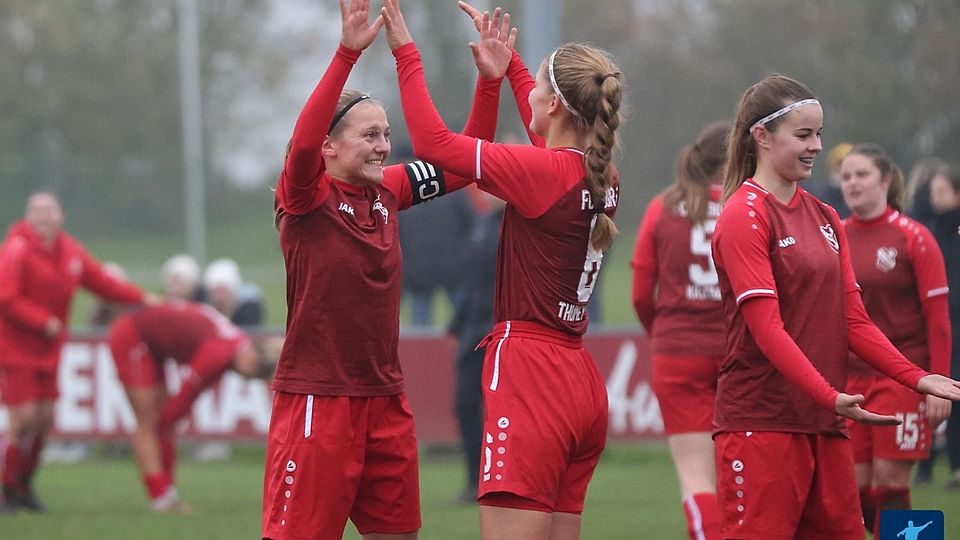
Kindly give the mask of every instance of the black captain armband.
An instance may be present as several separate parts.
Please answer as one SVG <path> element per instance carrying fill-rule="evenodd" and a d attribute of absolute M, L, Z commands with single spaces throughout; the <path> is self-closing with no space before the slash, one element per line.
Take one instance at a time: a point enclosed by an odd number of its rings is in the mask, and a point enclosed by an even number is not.
<path fill-rule="evenodd" d="M 413 205 L 428 201 L 438 196 L 445 194 L 446 190 L 444 175 L 441 170 L 426 162 L 418 160 L 410 163 L 405 164 L 404 168 L 409 180 L 411 189 Z"/>

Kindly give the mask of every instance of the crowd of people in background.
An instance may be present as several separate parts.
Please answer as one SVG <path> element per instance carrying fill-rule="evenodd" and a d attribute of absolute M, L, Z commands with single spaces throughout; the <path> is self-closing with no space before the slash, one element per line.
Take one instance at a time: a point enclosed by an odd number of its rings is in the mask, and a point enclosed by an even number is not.
<path fill-rule="evenodd" d="M 262 536 L 272 538 L 339 538 L 350 520 L 365 538 L 414 540 L 421 526 L 417 439 L 399 358 L 401 290 L 410 306 L 410 328 L 431 327 L 435 292 L 444 291 L 454 312 L 446 332 L 456 339 L 454 405 L 465 467 L 461 504 L 478 503 L 482 538 L 579 538 L 587 488 L 607 441 L 607 388 L 581 337 L 597 318 L 597 279 L 615 237 L 620 178 L 612 159 L 622 118 L 623 75 L 609 53 L 583 44 L 565 43 L 529 70 L 514 48 L 518 31 L 499 7 L 490 14 L 459 2 L 478 30 L 471 47 L 479 78 L 463 133 L 450 131 L 431 101 L 422 61 L 397 0 L 385 0 L 378 15 L 366 0 L 342 0 L 340 45 L 295 122 L 273 203 L 285 269 L 288 313 L 284 340 L 261 339 L 249 332 L 265 323 L 264 293 L 243 278 L 237 261 L 222 257 L 202 268 L 189 254 L 172 255 L 160 268 L 161 294 L 143 292 L 118 264 L 100 262 L 63 229 L 63 212 L 53 192 L 37 191 L 0 246 L 0 398 L 10 421 L 0 449 L 0 513 L 45 510 L 33 482 L 53 424 L 58 365 L 75 290 L 85 288 L 101 299 L 87 320 L 104 333 L 135 417 L 133 454 L 153 511 L 189 513 L 176 491 L 176 423 L 227 370 L 272 380 L 273 400 L 263 485 Z M 952 473 L 944 487 L 960 491 L 960 359 L 960 167 L 924 156 L 906 178 L 887 152 L 870 142 L 840 142 L 826 153 L 827 178 L 809 182 L 821 145 L 825 112 L 813 91 L 795 79 L 775 73 L 745 90 L 731 120 L 710 123 L 679 153 L 673 183 L 651 201 L 639 226 L 633 258 L 632 304 L 652 346 L 652 374 L 691 539 L 804 537 L 850 539 L 879 534 L 882 511 L 912 508 L 910 483 L 932 483 L 935 459 L 944 447 Z M 383 106 L 365 92 L 344 88 L 351 69 L 382 30 L 396 62 L 400 98 L 412 148 L 391 166 L 390 124 Z M 495 138 L 500 89 L 507 79 L 528 139 Z M 181 364 L 184 377 L 172 393 L 163 368 L 165 359 Z"/>

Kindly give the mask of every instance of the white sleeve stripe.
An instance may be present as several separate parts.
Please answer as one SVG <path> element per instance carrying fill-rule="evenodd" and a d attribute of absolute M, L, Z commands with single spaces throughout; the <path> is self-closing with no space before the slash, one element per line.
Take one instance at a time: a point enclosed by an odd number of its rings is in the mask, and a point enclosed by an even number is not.
<path fill-rule="evenodd" d="M 304 434 L 304 438 L 309 438 L 312 432 L 313 403 L 314 399 L 314 395 L 308 395 L 306 400 Z"/>
<path fill-rule="evenodd" d="M 759 295 L 763 295 L 776 296 L 776 291 L 772 289 L 752 289 L 745 291 L 738 296 L 737 295 L 736 302 L 738 305 L 742 300 L 749 296 Z"/>
<path fill-rule="evenodd" d="M 481 176 L 480 158 L 481 154 L 481 145 L 482 139 L 477 139 L 476 151 L 475 164 L 475 180 L 480 180 Z"/>
<path fill-rule="evenodd" d="M 429 176 L 432 177 L 436 177 L 437 173 L 435 168 L 432 164 L 428 163 L 424 163 L 428 171 Z"/>
<path fill-rule="evenodd" d="M 927 292 L 926 297 L 931 298 L 937 296 L 944 295 L 949 293 L 949 287 L 942 287 L 940 288 L 932 289 Z"/>
<path fill-rule="evenodd" d="M 431 176 L 428 172 L 427 168 L 424 163 L 423 161 L 416 161 L 415 163 L 418 168 L 422 174 L 423 179 L 424 178 L 430 178 Z"/>
<path fill-rule="evenodd" d="M 419 168 L 417 167 L 415 162 L 407 164 L 407 167 L 413 172 L 417 179 L 417 182 L 420 183 L 424 180 Z"/>

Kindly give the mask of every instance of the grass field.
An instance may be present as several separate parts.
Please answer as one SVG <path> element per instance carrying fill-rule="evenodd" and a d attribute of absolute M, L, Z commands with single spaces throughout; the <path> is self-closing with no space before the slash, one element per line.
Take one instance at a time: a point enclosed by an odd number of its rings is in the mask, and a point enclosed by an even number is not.
<path fill-rule="evenodd" d="M 132 462 L 129 458 L 99 458 L 79 464 L 47 464 L 40 472 L 37 488 L 51 512 L 40 515 L 22 513 L 0 517 L 0 538 L 24 540 L 157 540 L 161 539 L 206 540 L 258 538 L 263 448 L 238 448 L 230 462 L 199 464 L 184 457 L 177 486 L 183 498 L 193 506 L 193 516 L 154 515 L 149 510 Z M 652 444 L 635 446 L 615 445 L 608 449 L 590 487 L 582 532 L 583 539 L 686 539 L 672 467 L 665 446 Z M 426 540 L 479 539 L 476 506 L 452 506 L 449 501 L 460 491 L 462 474 L 458 456 L 423 452 L 421 479 L 424 525 L 419 538 Z M 940 487 L 948 474 L 942 460 L 935 484 L 914 490 L 914 507 L 942 509 L 946 514 L 947 538 L 960 538 L 960 492 L 944 492 Z M 360 539 L 350 524 L 344 539 Z"/>

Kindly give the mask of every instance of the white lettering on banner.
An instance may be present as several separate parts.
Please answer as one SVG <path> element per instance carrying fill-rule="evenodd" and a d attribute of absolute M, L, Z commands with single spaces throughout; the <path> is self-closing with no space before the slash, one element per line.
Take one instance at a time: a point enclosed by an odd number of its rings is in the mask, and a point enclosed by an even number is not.
<path fill-rule="evenodd" d="M 93 365 L 92 345 L 87 343 L 69 343 L 64 346 L 58 373 L 58 383 L 60 396 L 55 406 L 55 418 L 56 428 L 63 433 L 83 433 L 95 431 L 94 414 L 90 409 L 94 394 L 93 382 L 88 374 Z"/>
<path fill-rule="evenodd" d="M 136 424 L 134 415 L 125 393 L 118 379 L 116 368 L 107 346 L 102 345 L 92 350 L 96 351 L 96 366 L 95 375 L 96 400 L 97 430 L 101 432 L 114 432 L 118 431 L 131 432 L 135 429 Z"/>
<path fill-rule="evenodd" d="M 625 340 L 621 346 L 606 384 L 609 404 L 609 428 L 612 434 L 623 434 L 631 430 L 635 433 L 650 432 L 658 434 L 663 433 L 663 423 L 658 403 L 647 381 L 637 382 L 630 395 L 630 381 L 637 359 L 637 348 L 632 340 Z"/>
<path fill-rule="evenodd" d="M 219 428 L 224 433 L 229 433 L 237 429 L 238 421 L 249 420 L 257 432 L 266 433 L 269 427 L 271 404 L 271 396 L 265 384 L 251 384 L 242 377 L 235 373 L 227 373 L 221 381 L 220 390 L 221 396 L 220 409 L 221 415 Z"/>

